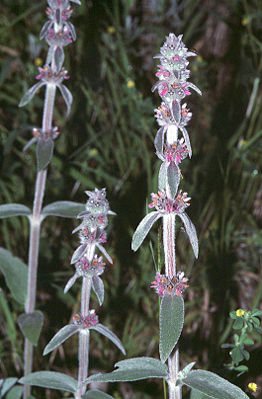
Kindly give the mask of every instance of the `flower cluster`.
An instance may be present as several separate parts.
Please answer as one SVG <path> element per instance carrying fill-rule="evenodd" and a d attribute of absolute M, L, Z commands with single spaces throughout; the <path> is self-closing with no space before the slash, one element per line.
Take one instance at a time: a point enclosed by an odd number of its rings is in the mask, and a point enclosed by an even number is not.
<path fill-rule="evenodd" d="M 187 196 L 186 192 L 182 193 L 181 189 L 175 198 L 176 199 L 172 199 L 168 198 L 166 193 L 163 189 L 157 192 L 159 193 L 152 193 L 151 195 L 152 199 L 152 203 L 149 204 L 149 208 L 151 208 L 155 207 L 157 211 L 161 212 L 165 214 L 176 213 L 176 214 L 185 212 L 184 211 L 186 207 L 187 208 L 190 204 L 189 202 L 191 198 Z"/>
<path fill-rule="evenodd" d="M 103 260 L 102 256 L 98 257 L 95 253 L 93 260 L 89 261 L 84 257 L 79 260 L 75 265 L 77 275 L 83 277 L 90 277 L 97 276 L 101 275 L 104 271 L 106 263 Z"/>
<path fill-rule="evenodd" d="M 154 289 L 158 295 L 162 297 L 162 296 L 166 294 L 171 295 L 175 295 L 182 296 L 183 293 L 188 286 L 187 281 L 188 283 L 188 278 L 185 277 L 183 272 L 179 271 L 177 275 L 170 278 L 167 276 L 163 275 L 159 273 L 156 273 L 155 279 L 151 284 L 151 288 L 155 288 Z"/>
<path fill-rule="evenodd" d="M 81 328 L 83 328 L 88 329 L 88 328 L 96 326 L 99 322 L 98 317 L 95 312 L 94 310 L 90 310 L 87 315 L 88 316 L 83 316 L 79 313 L 75 314 L 73 318 L 73 323 Z"/>

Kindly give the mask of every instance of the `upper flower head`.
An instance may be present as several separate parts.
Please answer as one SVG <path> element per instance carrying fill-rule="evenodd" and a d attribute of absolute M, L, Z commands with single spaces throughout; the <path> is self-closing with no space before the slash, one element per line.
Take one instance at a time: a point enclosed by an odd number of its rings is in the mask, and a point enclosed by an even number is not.
<path fill-rule="evenodd" d="M 109 204 L 106 198 L 106 189 L 104 188 L 100 190 L 99 191 L 96 187 L 95 190 L 91 192 L 92 191 L 88 191 L 84 192 L 90 197 L 86 203 L 86 207 L 87 211 L 89 211 L 94 215 L 103 214 L 107 214 L 109 210 Z"/>
<path fill-rule="evenodd" d="M 64 68 L 58 72 L 51 70 L 53 69 L 49 66 L 46 66 L 42 67 L 38 67 L 39 73 L 36 77 L 37 80 L 41 80 L 46 83 L 52 83 L 58 85 L 62 83 L 64 79 L 67 80 L 70 78 L 67 71 Z"/>
<path fill-rule="evenodd" d="M 182 296 L 183 293 L 188 286 L 187 281 L 188 283 L 188 278 L 185 277 L 183 272 L 178 272 L 176 276 L 175 276 L 171 279 L 167 276 L 159 274 L 161 273 L 156 273 L 156 275 L 155 279 L 151 284 L 151 288 L 154 288 L 156 292 L 159 296 L 163 296 L 165 294 Z"/>
<path fill-rule="evenodd" d="M 78 276 L 87 277 L 93 277 L 94 275 L 98 276 L 102 274 L 104 272 L 105 266 L 105 262 L 103 262 L 103 260 L 102 256 L 98 257 L 99 256 L 95 255 L 91 262 L 85 257 L 83 257 L 75 264 L 76 272 Z"/>
<path fill-rule="evenodd" d="M 152 193 L 151 195 L 152 199 L 152 203 L 148 206 L 151 208 L 155 207 L 158 211 L 165 214 L 166 213 L 176 213 L 176 214 L 185 212 L 184 211 L 186 207 L 187 208 L 190 204 L 189 202 L 191 198 L 187 196 L 186 192 L 182 193 L 182 190 L 180 190 L 175 198 L 173 199 L 168 198 L 166 193 L 163 189 L 157 192 L 159 193 Z"/>

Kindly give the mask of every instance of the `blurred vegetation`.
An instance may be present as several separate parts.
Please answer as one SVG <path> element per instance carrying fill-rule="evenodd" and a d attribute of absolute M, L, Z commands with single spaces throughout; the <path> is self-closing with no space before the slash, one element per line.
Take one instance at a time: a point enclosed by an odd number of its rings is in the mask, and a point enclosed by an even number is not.
<path fill-rule="evenodd" d="M 189 213 L 197 229 L 200 242 L 200 258 L 195 262 L 183 231 L 178 231 L 177 248 L 178 266 L 190 276 L 190 286 L 186 299 L 186 322 L 181 343 L 181 362 L 196 361 L 198 367 L 207 367 L 245 388 L 251 379 L 262 387 L 261 356 L 261 342 L 250 348 L 249 372 L 238 379 L 223 366 L 229 359 L 228 351 L 221 350 L 221 344 L 232 340 L 229 311 L 238 307 L 249 309 L 261 307 L 262 289 L 261 267 L 262 219 L 261 139 L 262 133 L 262 3 L 258 0 L 121 0 L 82 0 L 82 6 L 76 9 L 74 22 L 78 35 L 77 42 L 66 49 L 66 66 L 71 77 L 67 84 L 75 97 L 69 119 L 65 121 L 65 108 L 61 96 L 56 100 L 55 123 L 63 133 L 56 143 L 55 153 L 48 175 L 45 204 L 58 200 L 86 201 L 83 190 L 106 187 L 112 210 L 117 212 L 110 225 L 108 248 L 115 265 L 108 266 L 104 276 L 106 291 L 105 303 L 99 311 L 100 320 L 111 328 L 122 338 L 128 356 L 158 356 L 158 301 L 149 286 L 154 277 L 154 266 L 148 238 L 137 254 L 131 253 L 130 244 L 133 231 L 145 213 L 149 194 L 157 189 L 158 162 L 154 152 L 153 140 L 157 129 L 152 110 L 161 103 L 159 97 L 151 92 L 151 86 L 155 81 L 156 63 L 153 59 L 168 32 L 183 33 L 185 44 L 199 54 L 191 63 L 191 79 L 203 92 L 202 98 L 194 94 L 187 101 L 194 115 L 189 127 L 193 151 L 192 160 L 184 160 L 182 188 L 193 198 Z M 1 150 L 0 169 L 0 203 L 17 202 L 32 206 L 36 170 L 34 148 L 23 154 L 23 146 L 31 137 L 31 126 L 40 126 L 43 101 L 43 91 L 26 108 L 18 109 L 18 102 L 24 93 L 34 82 L 38 64 L 45 59 L 47 46 L 37 38 L 45 19 L 45 1 L 2 0 L 0 18 L 0 87 Z M 79 284 L 64 296 L 63 288 L 72 271 L 69 260 L 77 244 L 77 237 L 70 235 L 77 222 L 49 217 L 44 221 L 42 229 L 38 286 L 38 308 L 45 313 L 45 324 L 35 356 L 35 370 L 50 369 L 77 375 L 77 341 L 73 338 L 48 358 L 41 355 L 43 348 L 56 331 L 66 324 L 79 306 Z M 22 310 L 12 298 L 1 279 L 0 306 L 0 372 L 4 377 L 21 375 L 22 338 L 15 322 Z M 27 261 L 28 227 L 26 219 L 21 217 L 0 221 L 1 245 Z M 111 384 L 107 390 L 117 398 L 163 398 L 161 382 L 154 380 L 129 384 Z M 109 342 L 94 334 L 91 347 L 91 370 L 110 371 L 120 356 Z M 162 248 L 158 249 L 157 238 L 161 231 L 156 228 L 151 237 L 154 258 L 161 262 Z M 61 392 L 37 390 L 39 398 L 61 398 Z M 93 306 L 99 308 L 94 299 Z"/>

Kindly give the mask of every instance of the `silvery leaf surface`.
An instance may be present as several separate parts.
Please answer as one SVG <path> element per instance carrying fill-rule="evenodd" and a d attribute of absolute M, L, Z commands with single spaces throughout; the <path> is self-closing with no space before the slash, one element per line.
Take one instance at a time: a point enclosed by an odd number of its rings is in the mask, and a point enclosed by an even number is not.
<path fill-rule="evenodd" d="M 121 351 L 125 356 L 125 353 L 126 355 L 125 350 L 121 342 L 117 336 L 108 328 L 102 324 L 100 323 L 95 326 L 89 328 L 90 330 L 94 330 L 105 336 L 113 342 Z"/>
<path fill-rule="evenodd" d="M 57 372 L 45 371 L 38 371 L 40 372 L 35 372 L 27 375 L 19 380 L 19 383 L 29 385 L 41 387 L 46 388 L 55 389 L 64 391 L 68 391 L 74 393 L 76 392 L 78 384 L 76 380 L 70 376 L 62 373 Z"/>
<path fill-rule="evenodd" d="M 88 244 L 83 244 L 79 246 L 75 251 L 73 255 L 71 260 L 71 264 L 73 264 L 77 262 L 84 254 L 87 248 Z"/>
<path fill-rule="evenodd" d="M 192 389 L 190 395 L 190 399 L 210 399 L 210 396 L 205 395 L 199 391 Z"/>
<path fill-rule="evenodd" d="M 180 171 L 177 165 L 173 163 L 170 163 L 167 168 L 167 172 L 166 173 L 168 185 L 170 189 L 170 191 L 172 198 L 174 198 L 177 192 L 178 187 L 180 182 Z"/>
<path fill-rule="evenodd" d="M 185 141 L 185 143 L 187 147 L 188 152 L 190 159 L 192 156 L 192 150 L 189 136 L 187 130 L 183 127 L 179 126 L 180 130 L 182 131 L 183 137 Z"/>
<path fill-rule="evenodd" d="M 228 381 L 214 373 L 208 371 L 202 370 L 193 370 L 188 373 L 187 377 L 182 380 L 182 383 L 193 389 L 197 390 L 211 398 L 216 399 L 248 399 L 248 396 L 238 387 L 232 384 Z"/>
<path fill-rule="evenodd" d="M 70 21 L 67 21 L 67 25 L 71 34 L 73 41 L 77 40 L 76 39 L 76 34 L 74 26 Z"/>
<path fill-rule="evenodd" d="M 54 53 L 54 59 L 57 71 L 60 71 L 62 67 L 64 60 L 64 52 L 62 47 L 57 46 Z"/>
<path fill-rule="evenodd" d="M 40 32 L 40 36 L 39 34 L 40 40 L 44 39 L 47 33 L 51 27 L 52 23 L 50 20 L 46 22 L 45 23 L 42 28 Z"/>
<path fill-rule="evenodd" d="M 165 190 L 166 188 L 166 184 L 167 170 L 167 166 L 168 166 L 166 162 L 162 162 L 162 163 L 159 170 L 158 181 L 159 189 L 161 190 Z"/>
<path fill-rule="evenodd" d="M 61 84 L 58 86 L 60 90 L 67 107 L 67 111 L 66 116 L 68 116 L 70 112 L 73 99 L 72 95 L 70 91 L 65 85 Z"/>
<path fill-rule="evenodd" d="M 120 361 L 115 364 L 115 367 L 117 367 L 122 370 L 129 369 L 133 369 L 154 370 L 161 373 L 165 374 L 167 377 L 168 373 L 168 369 L 167 365 L 162 363 L 160 360 L 148 357 L 135 357 L 137 358 L 133 358 Z"/>
<path fill-rule="evenodd" d="M 49 353 L 59 346 L 64 342 L 70 337 L 79 331 L 79 326 L 73 324 L 69 324 L 60 329 L 46 346 L 44 350 L 43 355 L 45 355 Z"/>
<path fill-rule="evenodd" d="M 77 279 L 78 277 L 79 276 L 75 273 L 69 280 L 66 285 L 64 289 L 64 293 L 67 293 L 69 290 L 73 285 Z"/>
<path fill-rule="evenodd" d="M 196 91 L 199 95 L 202 95 L 202 93 L 200 89 L 192 83 L 188 82 L 190 83 L 187 83 L 187 86 L 191 88 Z"/>
<path fill-rule="evenodd" d="M 95 245 L 98 247 L 98 248 L 106 258 L 109 262 L 109 263 L 113 264 L 113 260 L 112 259 L 108 253 L 102 245 L 98 244 Z"/>
<path fill-rule="evenodd" d="M 185 212 L 182 213 L 177 215 L 182 219 L 185 229 L 190 241 L 195 257 L 198 258 L 198 250 L 199 252 L 198 240 L 196 231 L 195 227 L 192 222 L 188 216 Z"/>
<path fill-rule="evenodd" d="M 79 0 L 68 0 L 78 5 L 81 5 L 81 1 Z"/>
<path fill-rule="evenodd" d="M 161 159 L 164 160 L 163 156 L 163 152 L 164 138 L 165 130 L 163 126 L 157 131 L 156 137 L 155 135 L 154 143 L 156 151 L 157 156 Z"/>
<path fill-rule="evenodd" d="M 181 106 L 179 101 L 175 100 L 173 100 L 172 105 L 172 110 L 171 108 L 172 114 L 177 124 L 179 125 L 181 118 Z"/>
<path fill-rule="evenodd" d="M 10 378 L 2 379 L 0 381 L 0 392 L 3 397 L 12 387 L 16 383 L 18 379 L 14 377 L 8 377 Z"/>
<path fill-rule="evenodd" d="M 98 390 L 89 390 L 87 393 L 82 396 L 82 399 L 115 399 L 110 395 L 108 394 Z"/>
<path fill-rule="evenodd" d="M 42 170 L 46 168 L 50 162 L 53 156 L 54 144 L 53 140 L 50 137 L 48 140 L 38 139 L 37 142 L 36 154 L 37 160 L 37 167 L 38 171 Z"/>
<path fill-rule="evenodd" d="M 33 138 L 29 140 L 25 146 L 23 148 L 23 152 L 26 152 L 28 148 L 32 145 L 37 142 L 37 138 L 33 137 Z"/>
<path fill-rule="evenodd" d="M 121 369 L 114 371 L 110 373 L 102 374 L 97 374 L 89 377 L 84 383 L 87 384 L 93 382 L 105 382 L 136 381 L 141 380 L 149 378 L 160 378 L 162 379 L 166 377 L 166 373 L 164 373 L 154 369 L 143 369 L 139 368 L 137 369 Z"/>
<path fill-rule="evenodd" d="M 19 258 L 15 257 L 8 251 L 0 247 L 0 269 L 4 276 L 7 285 L 11 292 L 11 294 L 16 301 L 23 305 L 25 304 L 27 293 L 27 282 L 28 268 Z"/>
<path fill-rule="evenodd" d="M 45 216 L 54 216 L 71 218 L 75 218 L 79 212 L 81 210 L 85 208 L 83 204 L 75 202 L 69 201 L 57 201 L 50 204 L 49 204 L 43 208 L 41 214 Z"/>
<path fill-rule="evenodd" d="M 20 328 L 25 338 L 26 338 L 35 346 L 37 345 L 40 334 L 43 326 L 44 318 L 43 313 L 40 311 L 35 311 L 31 313 L 24 313 L 20 315 L 19 316 L 17 320 Z"/>
<path fill-rule="evenodd" d="M 20 399 L 22 397 L 23 391 L 23 387 L 21 386 L 15 386 L 10 389 L 5 397 L 5 399 Z M 28 399 L 30 399 L 29 395 L 27 398 Z"/>
<path fill-rule="evenodd" d="M 21 204 L 13 203 L 9 203 L 11 204 L 6 204 L 0 205 L 0 218 L 4 218 L 16 216 L 27 216 L 31 214 L 31 209 Z"/>
<path fill-rule="evenodd" d="M 22 107 L 29 103 L 34 96 L 37 90 L 39 90 L 45 83 L 41 81 L 31 87 L 24 95 L 21 100 L 19 104 L 19 107 Z"/>
<path fill-rule="evenodd" d="M 159 348 L 160 358 L 163 363 L 167 360 L 175 346 L 181 334 L 184 322 L 184 302 L 182 296 L 172 295 L 166 294 L 161 298 L 160 313 L 159 321 L 160 327 L 160 339 Z"/>
<path fill-rule="evenodd" d="M 157 211 L 153 211 L 146 215 L 143 219 L 139 224 L 133 236 L 131 246 L 132 250 L 137 251 L 137 250 L 140 246 L 149 232 L 154 223 L 163 215 L 161 213 Z"/>
<path fill-rule="evenodd" d="M 92 279 L 92 287 L 98 299 L 99 303 L 100 307 L 101 306 L 104 300 L 104 285 L 102 279 L 98 276 L 94 275 Z"/>

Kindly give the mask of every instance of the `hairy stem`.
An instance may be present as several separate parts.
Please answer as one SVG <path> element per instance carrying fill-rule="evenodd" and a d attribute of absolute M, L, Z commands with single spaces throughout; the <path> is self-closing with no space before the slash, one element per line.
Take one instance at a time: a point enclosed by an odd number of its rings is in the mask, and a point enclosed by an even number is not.
<path fill-rule="evenodd" d="M 165 259 L 165 272 L 167 276 L 171 279 L 176 273 L 175 245 L 175 215 L 170 214 L 163 217 L 163 236 Z M 179 351 L 177 347 L 174 353 L 168 358 L 169 378 L 168 382 L 169 390 L 169 399 L 181 399 L 181 387 L 176 386 L 176 382 L 179 370 Z"/>
<path fill-rule="evenodd" d="M 87 379 L 88 372 L 89 354 L 89 341 L 90 333 L 88 329 L 84 330 L 81 330 L 79 336 L 79 349 L 78 354 L 79 360 L 78 383 L 79 386 L 82 383 Z M 88 315 L 89 311 L 89 306 L 91 290 L 92 280 L 91 278 L 83 278 L 82 286 L 81 299 L 81 314 L 84 318 Z M 94 245 L 90 245 L 87 252 L 86 256 L 88 261 L 92 261 L 94 254 L 95 249 Z M 85 393 L 86 389 L 86 384 L 78 389 L 76 396 L 77 399 L 82 397 L 81 396 Z"/>
<path fill-rule="evenodd" d="M 43 199 L 45 190 L 47 170 L 42 170 L 37 173 L 34 198 L 33 213 L 30 218 L 30 235 L 29 246 L 28 269 L 27 297 L 25 307 L 25 313 L 34 313 L 36 300 L 37 276 L 38 262 L 41 219 L 41 214 Z M 51 130 L 56 87 L 52 85 L 47 85 L 46 90 L 43 115 L 42 128 L 43 131 Z M 24 353 L 24 376 L 32 372 L 33 354 L 33 346 L 29 340 L 25 338 Z M 24 385 L 23 399 L 27 399 L 30 394 L 31 390 L 30 386 Z"/>

